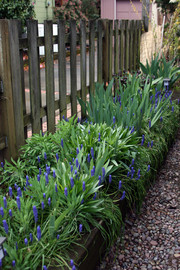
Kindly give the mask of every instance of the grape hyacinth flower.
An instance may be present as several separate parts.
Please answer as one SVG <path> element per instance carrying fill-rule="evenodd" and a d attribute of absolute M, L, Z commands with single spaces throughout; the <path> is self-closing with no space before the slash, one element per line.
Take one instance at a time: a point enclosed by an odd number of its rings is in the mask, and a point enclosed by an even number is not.
<path fill-rule="evenodd" d="M 105 169 L 106 168 L 102 167 L 102 178 L 104 181 L 105 173 Z"/>
<path fill-rule="evenodd" d="M 84 199 L 82 199 L 81 202 L 82 205 L 84 203 Z"/>
<path fill-rule="evenodd" d="M 28 239 L 26 237 L 24 240 L 25 245 L 27 246 L 28 244 Z"/>
<path fill-rule="evenodd" d="M 110 174 L 109 176 L 109 184 L 111 184 L 112 180 L 112 176 Z"/>
<path fill-rule="evenodd" d="M 153 139 L 151 142 L 151 149 L 153 146 Z"/>
<path fill-rule="evenodd" d="M 174 106 L 172 106 L 172 112 L 174 112 Z"/>
<path fill-rule="evenodd" d="M 18 249 L 18 243 L 16 242 L 15 246 L 16 244 L 16 252 Z"/>
<path fill-rule="evenodd" d="M 12 217 L 12 211 L 13 210 L 9 209 L 9 216 Z"/>
<path fill-rule="evenodd" d="M 87 159 L 88 163 L 90 163 L 90 155 L 89 153 Z"/>
<path fill-rule="evenodd" d="M 56 153 L 56 159 L 58 163 L 59 158 L 58 153 Z"/>
<path fill-rule="evenodd" d="M 161 123 L 163 121 L 163 117 L 161 117 L 160 120 Z"/>
<path fill-rule="evenodd" d="M 82 151 L 83 145 L 83 144 L 81 144 L 80 148 Z"/>
<path fill-rule="evenodd" d="M 48 270 L 46 266 L 44 264 L 43 269 L 44 270 Z"/>
<path fill-rule="evenodd" d="M 71 268 L 74 264 L 74 262 L 71 258 L 70 263 Z"/>
<path fill-rule="evenodd" d="M 130 173 L 128 170 L 127 177 L 129 177 Z"/>
<path fill-rule="evenodd" d="M 76 270 L 75 264 L 74 266 L 73 264 L 72 270 Z"/>
<path fill-rule="evenodd" d="M 118 189 L 120 190 L 122 186 L 122 182 L 120 180 L 119 183 Z"/>
<path fill-rule="evenodd" d="M 53 175 L 54 179 L 56 178 L 56 174 L 54 169 L 53 171 Z"/>
<path fill-rule="evenodd" d="M 7 220 L 3 220 L 3 226 L 6 234 L 8 234 L 8 225 L 6 221 Z"/>
<path fill-rule="evenodd" d="M 44 192 L 43 194 L 43 198 L 46 198 L 46 194 Z"/>
<path fill-rule="evenodd" d="M 15 260 L 12 261 L 12 266 L 15 267 Z"/>
<path fill-rule="evenodd" d="M 7 202 L 6 197 L 3 197 L 3 202 L 5 210 L 7 207 Z"/>
<path fill-rule="evenodd" d="M 22 196 L 21 188 L 19 186 L 17 189 L 17 194 L 19 197 L 23 197 Z"/>
<path fill-rule="evenodd" d="M 45 151 L 44 154 L 44 159 L 47 160 L 47 155 Z"/>
<path fill-rule="evenodd" d="M 33 211 L 35 223 L 37 223 L 38 219 L 38 212 L 36 206 L 33 206 Z"/>
<path fill-rule="evenodd" d="M 49 196 L 48 200 L 48 204 L 50 207 L 51 203 L 51 198 Z"/>
<path fill-rule="evenodd" d="M 18 195 L 16 198 L 17 205 L 19 212 L 21 210 L 21 206 L 20 197 Z"/>
<path fill-rule="evenodd" d="M 150 167 L 150 165 L 148 165 L 147 173 L 148 171 L 149 173 Z"/>
<path fill-rule="evenodd" d="M 95 173 L 93 168 L 91 171 L 91 177 L 93 177 Z"/>
<path fill-rule="evenodd" d="M 101 140 L 101 134 L 99 132 L 98 142 L 102 141 Z"/>
<path fill-rule="evenodd" d="M 65 187 L 64 192 L 64 193 L 67 198 L 68 192 L 67 187 Z"/>
<path fill-rule="evenodd" d="M 12 194 L 12 189 L 13 188 L 9 187 L 9 196 L 12 197 L 13 193 Z"/>
<path fill-rule="evenodd" d="M 29 237 L 30 239 L 31 244 L 33 241 L 33 237 L 32 233 L 30 233 Z"/>
<path fill-rule="evenodd" d="M 115 116 L 113 116 L 113 124 L 115 124 L 116 120 Z"/>
<path fill-rule="evenodd" d="M 76 176 L 77 178 L 77 170 L 75 170 L 74 173 Z"/>
<path fill-rule="evenodd" d="M 40 167 L 39 169 L 39 175 L 43 174 L 42 173 L 42 171 Z"/>
<path fill-rule="evenodd" d="M 4 211 L 3 207 L 0 207 L 0 214 L 3 218 L 4 216 Z"/>
<path fill-rule="evenodd" d="M 76 167 L 77 169 L 79 165 L 78 158 L 76 158 Z"/>
<path fill-rule="evenodd" d="M 95 194 L 93 198 L 93 200 L 95 200 L 97 196 L 97 195 L 96 191 Z"/>
<path fill-rule="evenodd" d="M 119 199 L 122 200 L 125 198 L 125 191 L 123 191 L 122 197 Z"/>
<path fill-rule="evenodd" d="M 46 171 L 49 176 L 50 173 L 50 166 L 47 166 L 46 164 Z"/>
<path fill-rule="evenodd" d="M 40 182 L 40 175 L 38 173 L 37 177 L 37 181 Z"/>
<path fill-rule="evenodd" d="M 83 193 L 85 190 L 85 182 L 84 180 L 82 185 L 83 189 Z"/>
<path fill-rule="evenodd" d="M 60 236 L 58 233 L 57 238 L 58 241 L 60 237 Z"/>
<path fill-rule="evenodd" d="M 92 146 L 91 148 L 91 155 L 94 160 L 94 150 Z"/>
<path fill-rule="evenodd" d="M 70 179 L 71 188 L 75 187 L 74 186 L 74 181 L 72 177 Z"/>
<path fill-rule="evenodd" d="M 42 200 L 41 205 L 42 210 L 44 210 L 44 202 Z"/>
<path fill-rule="evenodd" d="M 37 160 L 38 158 L 38 163 L 40 163 L 40 157 L 38 155 Z"/>
<path fill-rule="evenodd" d="M 81 223 L 79 226 L 79 231 L 81 234 L 83 226 Z"/>
<path fill-rule="evenodd" d="M 29 186 L 30 186 L 29 179 L 28 175 L 26 175 L 26 187 Z"/>
<path fill-rule="evenodd" d="M 77 156 L 79 153 L 79 148 L 77 148 L 76 150 Z"/>
<path fill-rule="evenodd" d="M 7 252 L 6 248 L 3 249 L 4 253 L 4 256 L 7 256 L 8 255 Z"/>
<path fill-rule="evenodd" d="M 134 159 L 133 158 L 131 164 L 133 167 L 134 163 Z"/>
<path fill-rule="evenodd" d="M 57 185 L 56 183 L 55 186 L 55 191 L 58 192 Z"/>
<path fill-rule="evenodd" d="M 4 164 L 5 163 L 1 162 L 1 167 L 4 168 Z"/>
<path fill-rule="evenodd" d="M 145 135 L 142 135 L 141 147 L 144 143 L 145 139 Z"/>
<path fill-rule="evenodd" d="M 46 184 L 50 183 L 49 182 L 48 174 L 46 172 L 45 175 Z"/>
<path fill-rule="evenodd" d="M 150 142 L 148 142 L 147 146 L 149 149 L 150 146 Z"/>
<path fill-rule="evenodd" d="M 39 242 L 41 238 L 41 229 L 39 225 L 37 228 L 37 238 Z"/>
<path fill-rule="evenodd" d="M 90 134 L 90 130 L 88 130 L 88 134 Z"/>

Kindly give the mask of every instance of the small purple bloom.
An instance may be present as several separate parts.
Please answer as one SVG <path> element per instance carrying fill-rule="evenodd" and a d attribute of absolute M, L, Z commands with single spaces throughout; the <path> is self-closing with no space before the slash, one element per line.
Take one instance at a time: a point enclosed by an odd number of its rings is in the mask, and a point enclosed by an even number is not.
<path fill-rule="evenodd" d="M 58 153 L 56 153 L 56 159 L 58 163 L 59 158 Z"/>
<path fill-rule="evenodd" d="M 79 231 L 81 234 L 82 230 L 83 227 L 81 223 L 79 226 Z"/>
<path fill-rule="evenodd" d="M 4 211 L 3 207 L 0 207 L 0 214 L 3 218 L 4 214 Z"/>
<path fill-rule="evenodd" d="M 18 195 L 16 198 L 17 206 L 20 212 L 21 206 L 20 197 Z"/>
<path fill-rule="evenodd" d="M 37 228 L 37 236 L 39 242 L 41 238 L 41 229 L 39 225 Z"/>
<path fill-rule="evenodd" d="M 106 168 L 102 167 L 102 177 L 104 181 L 105 173 L 105 169 Z"/>
<path fill-rule="evenodd" d="M 48 270 L 46 266 L 44 264 L 43 269 L 44 270 Z"/>
<path fill-rule="evenodd" d="M 150 165 L 148 165 L 147 173 L 148 171 L 149 173 L 150 167 Z"/>
<path fill-rule="evenodd" d="M 129 177 L 130 173 L 128 170 L 127 177 Z"/>
<path fill-rule="evenodd" d="M 100 175 L 99 178 L 98 176 L 99 181 L 98 185 L 100 186 L 101 184 L 101 180 L 102 182 L 101 177 Z"/>
<path fill-rule="evenodd" d="M 50 183 L 49 182 L 48 174 L 46 172 L 45 175 L 46 184 Z"/>
<path fill-rule="evenodd" d="M 12 266 L 15 267 L 15 260 L 12 261 Z"/>
<path fill-rule="evenodd" d="M 76 150 L 77 156 L 79 153 L 79 148 L 77 148 Z"/>
<path fill-rule="evenodd" d="M 140 176 L 140 169 L 138 169 L 137 175 Z"/>
<path fill-rule="evenodd" d="M 9 187 L 9 196 L 12 197 L 13 193 L 12 194 L 12 189 L 13 188 Z"/>
<path fill-rule="evenodd" d="M 49 176 L 50 173 L 50 166 L 46 166 L 46 171 Z"/>
<path fill-rule="evenodd" d="M 141 147 L 144 143 L 145 139 L 145 135 L 142 135 Z"/>
<path fill-rule="evenodd" d="M 61 145 L 63 149 L 63 139 L 61 139 Z"/>
<path fill-rule="evenodd" d="M 36 224 L 38 220 L 38 212 L 36 206 L 33 206 L 33 211 L 35 222 Z"/>
<path fill-rule="evenodd" d="M 8 225 L 6 221 L 7 220 L 3 220 L 3 226 L 6 234 L 8 234 Z"/>
<path fill-rule="evenodd" d="M 88 134 L 90 134 L 90 130 L 88 130 Z"/>
<path fill-rule="evenodd" d="M 160 119 L 161 123 L 163 121 L 163 117 L 161 117 Z"/>
<path fill-rule="evenodd" d="M 75 264 L 74 266 L 73 264 L 72 270 L 76 270 Z"/>
<path fill-rule="evenodd" d="M 9 209 L 9 216 L 12 217 L 12 211 L 13 210 Z"/>
<path fill-rule="evenodd" d="M 84 203 L 84 199 L 82 199 L 81 202 L 82 205 Z"/>
<path fill-rule="evenodd" d="M 65 187 L 64 192 L 64 193 L 67 198 L 68 192 L 67 187 Z"/>
<path fill-rule="evenodd" d="M 58 192 L 57 185 L 56 183 L 55 186 L 55 191 Z"/>
<path fill-rule="evenodd" d="M 56 174 L 54 169 L 53 172 L 53 177 L 56 178 Z"/>
<path fill-rule="evenodd" d="M 125 191 L 123 191 L 122 197 L 119 199 L 122 200 L 125 198 Z"/>
<path fill-rule="evenodd" d="M 135 130 L 134 125 L 131 130 L 131 135 Z"/>
<path fill-rule="evenodd" d="M 151 142 L 151 149 L 153 146 L 153 139 Z"/>
<path fill-rule="evenodd" d="M 83 145 L 83 144 L 81 144 L 80 148 L 82 151 Z"/>
<path fill-rule="evenodd" d="M 96 191 L 95 194 L 93 198 L 93 200 L 95 200 L 97 196 L 97 195 Z"/>
<path fill-rule="evenodd" d="M 38 173 L 37 177 L 37 181 L 40 182 L 40 175 Z"/>
<path fill-rule="evenodd" d="M 94 150 L 92 146 L 91 148 L 91 155 L 93 159 L 94 157 Z"/>
<path fill-rule="evenodd" d="M 112 177 L 113 176 L 109 175 L 109 185 L 112 181 Z"/>
<path fill-rule="evenodd" d="M 19 186 L 17 189 L 17 194 L 19 197 L 23 197 L 22 196 L 21 188 Z"/>
<path fill-rule="evenodd" d="M 42 200 L 41 205 L 42 210 L 44 210 L 44 202 Z"/>
<path fill-rule="evenodd" d="M 39 164 L 40 162 L 40 157 L 39 156 L 37 157 Z"/>
<path fill-rule="evenodd" d="M 71 258 L 70 263 L 71 268 L 74 264 L 74 262 Z"/>
<path fill-rule="evenodd" d="M 43 198 L 46 198 L 46 194 L 44 192 L 43 194 Z"/>
<path fill-rule="evenodd" d="M 101 140 L 101 134 L 99 132 L 98 142 L 102 141 Z"/>
<path fill-rule="evenodd" d="M 17 189 L 18 187 L 16 183 L 15 182 L 14 186 L 17 191 Z"/>
<path fill-rule="evenodd" d="M 18 245 L 16 241 L 16 252 L 18 249 Z"/>
<path fill-rule="evenodd" d="M 149 149 L 150 143 L 150 142 L 148 142 L 147 146 Z"/>
<path fill-rule="evenodd" d="M 25 245 L 27 246 L 28 244 L 28 239 L 26 237 L 24 240 Z"/>
<path fill-rule="evenodd" d="M 83 191 L 85 191 L 85 181 L 83 181 L 82 188 L 83 186 Z"/>
<path fill-rule="evenodd" d="M 90 155 L 89 153 L 87 159 L 88 163 L 90 163 Z"/>
<path fill-rule="evenodd" d="M 119 185 L 118 189 L 120 190 L 122 186 L 122 182 L 120 181 L 119 180 Z"/>
<path fill-rule="evenodd" d="M 47 155 L 45 151 L 44 155 L 44 159 L 47 160 Z"/>
<path fill-rule="evenodd" d="M 174 112 L 174 106 L 172 106 L 172 112 Z"/>
<path fill-rule="evenodd" d="M 7 202 L 6 197 L 3 197 L 3 202 L 5 210 L 7 207 Z"/>
<path fill-rule="evenodd" d="M 51 203 L 51 198 L 49 196 L 48 200 L 48 204 L 50 207 Z"/>
<path fill-rule="evenodd" d="M 60 236 L 58 233 L 57 238 L 58 241 L 60 237 Z"/>
<path fill-rule="evenodd" d="M 43 174 L 42 173 L 42 171 L 40 167 L 39 169 L 39 175 Z"/>
<path fill-rule="evenodd" d="M 5 163 L 1 162 L 1 167 L 4 168 L 4 164 Z"/>
<path fill-rule="evenodd" d="M 79 162 L 78 163 L 78 158 L 76 158 L 76 168 L 78 168 Z"/>
<path fill-rule="evenodd" d="M 7 254 L 8 256 L 7 251 L 5 247 L 3 250 L 4 251 L 4 255 L 7 256 Z"/>
<path fill-rule="evenodd" d="M 75 169 L 74 174 L 77 175 L 77 170 L 76 171 Z"/>
<path fill-rule="evenodd" d="M 113 116 L 113 124 L 115 124 L 116 120 L 115 116 Z"/>
<path fill-rule="evenodd" d="M 29 178 L 27 174 L 26 176 L 26 187 L 30 185 L 29 180 Z"/>
<path fill-rule="evenodd" d="M 70 179 L 71 188 L 73 188 L 74 184 L 74 181 L 72 177 Z"/>
<path fill-rule="evenodd" d="M 32 244 L 33 240 L 33 236 L 31 232 L 29 236 L 30 237 L 30 241 Z"/>
<path fill-rule="evenodd" d="M 133 167 L 134 163 L 134 159 L 133 158 L 131 164 Z"/>

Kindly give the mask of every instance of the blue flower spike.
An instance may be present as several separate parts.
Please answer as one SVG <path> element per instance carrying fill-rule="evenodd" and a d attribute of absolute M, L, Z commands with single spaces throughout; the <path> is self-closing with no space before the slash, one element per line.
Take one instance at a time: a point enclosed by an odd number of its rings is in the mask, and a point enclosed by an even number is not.
<path fill-rule="evenodd" d="M 12 217 L 12 211 L 13 210 L 9 209 L 9 216 Z"/>
<path fill-rule="evenodd" d="M 24 240 L 25 245 L 27 246 L 28 244 L 28 239 L 26 237 Z"/>
<path fill-rule="evenodd" d="M 125 198 L 125 191 L 123 191 L 122 197 L 119 199 L 122 200 Z"/>
<path fill-rule="evenodd" d="M 13 188 L 9 187 L 9 195 L 11 198 L 13 194 L 12 189 Z"/>
<path fill-rule="evenodd" d="M 4 211 L 3 207 L 0 207 L 0 214 L 3 218 L 4 216 Z"/>
<path fill-rule="evenodd" d="M 14 259 L 12 262 L 12 266 L 15 267 L 15 263 L 16 264 Z"/>
<path fill-rule="evenodd" d="M 19 212 L 21 209 L 21 204 L 20 197 L 18 195 L 16 198 L 17 205 Z"/>
<path fill-rule="evenodd" d="M 83 189 L 83 193 L 84 192 L 86 187 L 85 182 L 84 180 L 82 185 Z"/>
<path fill-rule="evenodd" d="M 112 180 L 112 176 L 110 174 L 109 176 L 109 184 L 111 184 Z"/>
<path fill-rule="evenodd" d="M 8 234 L 8 225 L 6 221 L 7 220 L 3 220 L 3 225 L 5 233 Z"/>
<path fill-rule="evenodd" d="M 66 186 L 64 190 L 65 197 L 69 196 L 68 195 L 68 191 Z"/>
<path fill-rule="evenodd" d="M 41 238 L 41 229 L 39 225 L 37 228 L 37 238 L 39 242 Z"/>
<path fill-rule="evenodd" d="M 33 206 L 33 211 L 35 223 L 37 223 L 38 219 L 38 212 L 36 206 Z"/>
<path fill-rule="evenodd" d="M 83 225 L 81 223 L 79 226 L 79 231 L 81 234 L 83 227 Z"/>
<path fill-rule="evenodd" d="M 122 182 L 120 180 L 119 183 L 118 189 L 120 190 L 122 186 Z"/>
<path fill-rule="evenodd" d="M 5 196 L 4 195 L 3 200 L 4 207 L 6 210 L 7 206 L 7 201 Z"/>
<path fill-rule="evenodd" d="M 48 270 L 48 269 L 44 264 L 43 269 L 44 270 Z"/>

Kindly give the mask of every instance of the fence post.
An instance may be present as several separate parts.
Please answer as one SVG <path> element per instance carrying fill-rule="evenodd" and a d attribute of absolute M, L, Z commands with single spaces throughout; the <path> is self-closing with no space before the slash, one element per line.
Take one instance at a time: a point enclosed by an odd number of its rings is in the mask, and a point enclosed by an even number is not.
<path fill-rule="evenodd" d="M 103 38 L 103 56 L 102 58 L 103 62 L 102 66 L 103 64 L 103 78 L 104 84 L 105 86 L 108 81 L 109 83 L 109 76 L 108 78 L 109 70 L 109 56 L 108 58 L 109 54 L 109 21 L 106 19 L 104 19 L 102 20 L 103 24 L 104 35 Z"/>
<path fill-rule="evenodd" d="M 112 63 L 113 57 L 113 20 L 109 20 L 109 52 L 108 56 L 109 60 L 108 58 L 109 64 L 109 70 L 108 74 L 109 72 L 108 78 L 110 82 L 112 78 L 112 71 L 113 67 Z"/>
<path fill-rule="evenodd" d="M 94 85 L 95 77 L 95 22 L 94 20 L 90 20 L 89 23 L 89 81 L 90 91 L 93 95 L 95 92 L 95 83 Z"/>
<path fill-rule="evenodd" d="M 0 132 L 1 132 L 0 136 L 4 136 L 8 138 L 7 145 L 9 147 L 4 149 L 2 154 L 4 158 L 10 160 L 11 157 L 17 160 L 19 147 L 24 144 L 24 133 L 23 110 L 22 96 L 20 56 L 19 49 L 19 22 L 16 20 L 0 20 L 0 78 L 3 83 L 3 92 L 0 97 L 0 121 L 1 125 Z"/>
<path fill-rule="evenodd" d="M 103 82 L 103 67 L 102 63 L 103 59 L 102 61 L 103 53 L 102 54 L 103 46 L 102 39 L 103 33 L 103 24 L 101 19 L 99 19 L 98 22 L 98 29 L 97 46 L 97 57 L 98 73 L 98 82 L 101 83 Z"/>
<path fill-rule="evenodd" d="M 140 58 L 140 45 L 141 39 L 142 25 L 142 21 L 138 21 L 137 26 L 137 30 L 138 28 L 137 33 L 137 70 L 139 68 Z"/>
<path fill-rule="evenodd" d="M 121 72 L 123 73 L 125 66 L 124 56 L 125 44 L 125 20 L 120 20 L 120 34 L 119 49 L 119 64 L 120 62 L 119 67 Z"/>
<path fill-rule="evenodd" d="M 145 33 L 146 32 L 148 32 L 149 18 L 149 0 L 142 0 L 142 18 L 144 26 Z"/>
<path fill-rule="evenodd" d="M 129 59 L 130 45 L 129 47 L 130 43 L 130 22 L 127 20 L 125 20 L 125 70 L 128 71 L 129 69 Z"/>

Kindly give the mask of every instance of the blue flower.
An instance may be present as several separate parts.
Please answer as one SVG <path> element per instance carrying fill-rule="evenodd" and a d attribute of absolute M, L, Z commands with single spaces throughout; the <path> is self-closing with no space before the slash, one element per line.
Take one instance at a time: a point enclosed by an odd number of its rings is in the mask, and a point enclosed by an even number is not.
<path fill-rule="evenodd" d="M 26 176 L 26 187 L 30 185 L 29 180 L 29 178 L 27 174 Z"/>
<path fill-rule="evenodd" d="M 74 262 L 71 258 L 70 263 L 71 268 L 74 264 Z"/>
<path fill-rule="evenodd" d="M 59 158 L 58 153 L 56 153 L 56 159 L 58 163 Z"/>
<path fill-rule="evenodd" d="M 172 106 L 172 112 L 174 112 L 174 106 Z"/>
<path fill-rule="evenodd" d="M 153 146 L 153 139 L 151 142 L 151 149 Z"/>
<path fill-rule="evenodd" d="M 120 190 L 122 186 L 122 182 L 120 180 L 119 183 L 118 189 Z"/>
<path fill-rule="evenodd" d="M 9 209 L 9 216 L 12 217 L 12 211 L 13 210 Z"/>
<path fill-rule="evenodd" d="M 6 221 L 7 220 L 3 220 L 3 226 L 6 234 L 8 234 L 8 225 Z"/>
<path fill-rule="evenodd" d="M 65 187 L 64 192 L 64 193 L 67 198 L 68 192 L 67 187 Z"/>
<path fill-rule="evenodd" d="M 50 166 L 46 166 L 46 171 L 49 176 L 50 173 Z"/>
<path fill-rule="evenodd" d="M 83 226 L 81 223 L 79 226 L 79 231 L 81 234 Z"/>
<path fill-rule="evenodd" d="M 53 172 L 53 177 L 56 178 L 56 174 L 54 169 Z"/>
<path fill-rule="evenodd" d="M 16 252 L 18 249 L 18 243 L 16 241 Z"/>
<path fill-rule="evenodd" d="M 0 267 L 2 267 L 2 259 L 0 259 Z"/>
<path fill-rule="evenodd" d="M 26 237 L 24 240 L 25 245 L 28 245 L 28 239 Z"/>
<path fill-rule="evenodd" d="M 0 214 L 3 218 L 4 214 L 4 211 L 3 207 L 0 207 Z"/>
<path fill-rule="evenodd" d="M 7 202 L 6 197 L 3 197 L 3 202 L 5 210 L 7 207 Z"/>
<path fill-rule="evenodd" d="M 93 159 L 94 157 L 94 150 L 92 146 L 91 148 L 91 155 Z"/>
<path fill-rule="evenodd" d="M 161 123 L 163 121 L 163 117 L 161 117 L 160 119 Z"/>
<path fill-rule="evenodd" d="M 55 186 L 55 191 L 58 192 L 57 185 L 56 183 Z"/>
<path fill-rule="evenodd" d="M 76 167 L 77 169 L 79 165 L 78 158 L 76 158 Z"/>
<path fill-rule="evenodd" d="M 12 262 L 12 266 L 15 267 L 15 263 L 16 264 L 14 259 Z"/>
<path fill-rule="evenodd" d="M 37 181 L 40 182 L 40 175 L 38 173 L 37 177 Z"/>
<path fill-rule="evenodd" d="M 17 206 L 20 212 L 21 206 L 20 197 L 18 195 L 16 198 Z"/>
<path fill-rule="evenodd" d="M 131 135 L 135 130 L 134 125 L 131 130 Z"/>
<path fill-rule="evenodd" d="M 42 210 L 44 210 L 44 202 L 42 200 L 41 205 Z"/>
<path fill-rule="evenodd" d="M 85 181 L 83 181 L 82 188 L 83 186 L 83 191 L 85 191 Z"/>
<path fill-rule="evenodd" d="M 35 222 L 36 224 L 38 220 L 38 212 L 36 206 L 33 206 L 33 211 Z"/>
<path fill-rule="evenodd" d="M 119 199 L 122 200 L 125 198 L 125 191 L 123 191 L 122 197 Z"/>
<path fill-rule="evenodd" d="M 44 264 L 43 269 L 44 270 L 48 270 L 46 266 Z"/>
<path fill-rule="evenodd" d="M 102 141 L 101 140 L 101 134 L 99 132 L 98 142 Z"/>
<path fill-rule="evenodd" d="M 23 197 L 22 196 L 21 188 L 19 186 L 17 189 L 17 194 L 19 197 Z"/>
<path fill-rule="evenodd" d="M 147 173 L 148 171 L 149 173 L 150 167 L 150 165 L 148 165 Z"/>
<path fill-rule="evenodd" d="M 9 187 L 9 196 L 12 197 L 13 193 L 12 194 L 12 189 L 13 188 Z"/>
<path fill-rule="evenodd" d="M 81 144 L 80 148 L 82 151 L 83 145 L 83 144 Z"/>
<path fill-rule="evenodd" d="M 95 194 L 93 198 L 93 200 L 95 200 L 97 196 L 97 195 L 96 191 Z"/>
<path fill-rule="evenodd" d="M 41 238 L 41 229 L 39 225 L 37 228 L 37 238 L 39 242 Z"/>
<path fill-rule="evenodd" d="M 44 155 L 44 159 L 47 160 L 47 155 L 45 151 Z"/>
<path fill-rule="evenodd" d="M 48 204 L 50 207 L 51 203 L 51 198 L 49 196 L 48 200 Z"/>
<path fill-rule="evenodd" d="M 116 120 L 115 116 L 113 116 L 113 124 L 115 124 Z"/>
<path fill-rule="evenodd" d="M 30 241 L 32 244 L 33 240 L 33 236 L 31 232 L 29 236 L 30 237 Z"/>
<path fill-rule="evenodd" d="M 39 169 L 39 175 L 43 174 L 42 173 L 42 171 L 40 167 Z"/>
<path fill-rule="evenodd" d="M 102 177 L 104 181 L 105 173 L 105 169 L 106 168 L 102 167 Z"/>
<path fill-rule="evenodd" d="M 61 145 L 62 149 L 64 145 L 63 143 L 63 139 L 61 139 Z"/>
<path fill-rule="evenodd" d="M 46 194 L 44 192 L 43 194 L 43 198 L 46 198 Z"/>
<path fill-rule="evenodd" d="M 4 164 L 5 163 L 1 162 L 1 167 L 4 168 Z"/>
<path fill-rule="evenodd" d="M 46 184 L 50 183 L 49 182 L 48 174 L 46 172 L 45 175 Z"/>
<path fill-rule="evenodd" d="M 72 270 L 76 270 L 75 264 L 74 266 L 73 264 Z"/>
<path fill-rule="evenodd" d="M 109 185 L 112 181 L 112 177 L 113 176 L 109 175 Z"/>
<path fill-rule="evenodd" d="M 37 157 L 39 164 L 40 162 L 40 157 L 39 156 Z"/>
<path fill-rule="evenodd" d="M 90 155 L 89 153 L 87 159 L 88 163 L 90 163 L 91 158 L 90 160 Z"/>
<path fill-rule="evenodd" d="M 143 145 L 145 140 L 145 135 L 142 135 L 142 138 L 141 145 Z"/>
<path fill-rule="evenodd" d="M 98 176 L 99 181 L 98 185 L 100 186 L 101 184 L 101 180 L 102 182 L 101 177 L 100 175 L 99 178 Z"/>
<path fill-rule="evenodd" d="M 150 142 L 148 142 L 147 146 L 149 149 L 150 143 Z"/>
<path fill-rule="evenodd" d="M 133 158 L 131 164 L 133 167 L 134 163 L 134 159 Z"/>
<path fill-rule="evenodd" d="M 60 236 L 58 233 L 57 238 L 58 241 L 60 237 Z"/>
<path fill-rule="evenodd" d="M 74 181 L 72 177 L 70 179 L 71 188 L 73 188 L 74 184 Z"/>
<path fill-rule="evenodd" d="M 71 174 L 73 171 L 73 165 L 71 165 Z"/>
<path fill-rule="evenodd" d="M 94 175 L 94 169 L 92 169 L 91 172 L 91 177 L 95 176 Z"/>
<path fill-rule="evenodd" d="M 77 156 L 79 153 L 79 148 L 77 148 L 76 150 Z"/>

